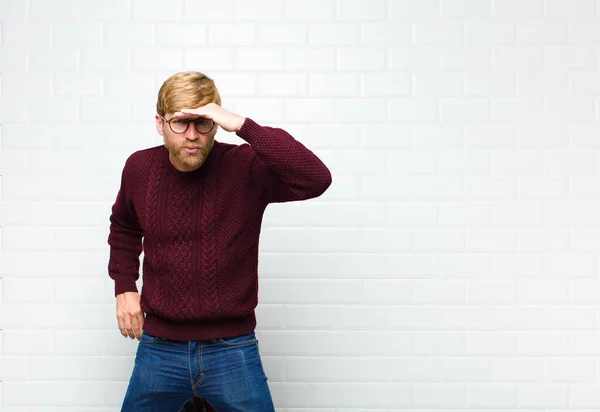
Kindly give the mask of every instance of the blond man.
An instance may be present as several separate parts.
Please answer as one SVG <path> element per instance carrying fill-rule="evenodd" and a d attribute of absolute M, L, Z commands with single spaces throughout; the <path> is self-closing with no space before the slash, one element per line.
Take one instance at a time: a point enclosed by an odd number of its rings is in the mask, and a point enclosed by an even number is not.
<path fill-rule="evenodd" d="M 332 184 L 330 171 L 316 155 L 282 129 L 265 126 L 221 107 L 221 98 L 213 80 L 199 72 L 184 72 L 175 74 L 166 80 L 158 92 L 156 128 L 165 141 L 163 145 L 135 152 L 128 159 L 123 169 L 120 189 L 112 208 L 109 242 L 110 247 L 109 274 L 115 283 L 118 325 L 122 336 L 139 339 L 134 367 L 121 411 L 151 412 L 179 411 L 192 396 L 202 396 L 219 411 L 269 412 L 274 409 L 255 334 L 255 309 L 258 302 L 258 244 L 263 214 L 268 203 L 298 201 L 320 196 Z M 237 134 L 245 143 L 236 145 L 215 141 L 217 128 Z M 144 250 L 142 292 L 138 294 L 139 258 Z"/>

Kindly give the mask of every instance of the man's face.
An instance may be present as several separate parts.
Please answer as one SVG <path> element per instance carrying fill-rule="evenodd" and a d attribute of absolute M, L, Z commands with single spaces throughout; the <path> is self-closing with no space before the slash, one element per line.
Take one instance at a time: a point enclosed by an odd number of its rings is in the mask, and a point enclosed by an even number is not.
<path fill-rule="evenodd" d="M 173 113 L 166 113 L 163 117 L 156 115 L 156 125 L 158 133 L 163 136 L 164 143 L 169 152 L 169 157 L 171 162 L 176 169 L 187 172 L 195 170 L 202 166 L 214 144 L 214 139 L 217 129 L 217 125 L 213 125 L 211 129 L 202 133 L 198 131 L 193 120 L 199 120 L 199 123 L 206 120 L 195 117 L 185 117 L 174 119 Z M 185 127 L 185 123 L 190 121 L 186 131 L 180 134 L 174 132 L 173 129 L 179 131 Z M 199 130 L 207 130 L 206 129 L 198 125 Z"/>

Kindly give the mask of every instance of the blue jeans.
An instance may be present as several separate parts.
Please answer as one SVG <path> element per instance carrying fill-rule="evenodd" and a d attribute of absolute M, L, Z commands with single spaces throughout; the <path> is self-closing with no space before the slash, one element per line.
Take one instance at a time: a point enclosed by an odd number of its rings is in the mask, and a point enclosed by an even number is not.
<path fill-rule="evenodd" d="M 134 367 L 122 407 L 121 412 L 177 412 L 194 396 L 200 396 L 210 402 L 217 412 L 225 411 L 266 412 L 275 411 L 259 353 L 258 343 L 254 332 L 239 337 L 198 341 L 173 341 L 163 339 L 143 333 L 138 346 Z"/>

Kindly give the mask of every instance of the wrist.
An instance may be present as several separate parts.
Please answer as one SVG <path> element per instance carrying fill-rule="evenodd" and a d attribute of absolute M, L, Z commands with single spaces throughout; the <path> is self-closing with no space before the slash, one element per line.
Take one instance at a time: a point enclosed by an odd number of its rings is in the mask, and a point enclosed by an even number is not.
<path fill-rule="evenodd" d="M 239 132 L 240 131 L 242 127 L 245 122 L 246 118 L 240 116 L 237 127 L 236 126 L 235 132 Z"/>

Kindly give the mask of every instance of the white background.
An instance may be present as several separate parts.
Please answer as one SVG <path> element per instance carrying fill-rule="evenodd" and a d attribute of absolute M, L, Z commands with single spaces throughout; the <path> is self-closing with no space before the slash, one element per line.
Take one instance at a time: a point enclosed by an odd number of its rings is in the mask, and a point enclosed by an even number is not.
<path fill-rule="evenodd" d="M 259 327 L 260 346 L 278 412 L 360 412 L 414 410 L 580 410 L 600 407 L 600 331 L 598 255 L 600 244 L 600 124 L 598 45 L 600 41 L 600 0 L 283 0 L 240 1 L 79 0 L 0 0 L 1 43 L 0 138 L 1 403 L 3 412 L 118 412 L 130 374 L 137 342 L 123 339 L 117 329 L 112 281 L 108 278 L 108 219 L 126 157 L 134 151 L 163 143 L 155 130 L 153 117 L 159 85 L 170 75 L 181 70 L 201 70 L 216 80 L 226 107 L 265 125 L 283 127 L 317 153 L 333 171 L 333 185 L 320 199 L 268 207 L 261 239 Z M 216 139 L 241 144 L 241 139 L 220 131 Z"/>

